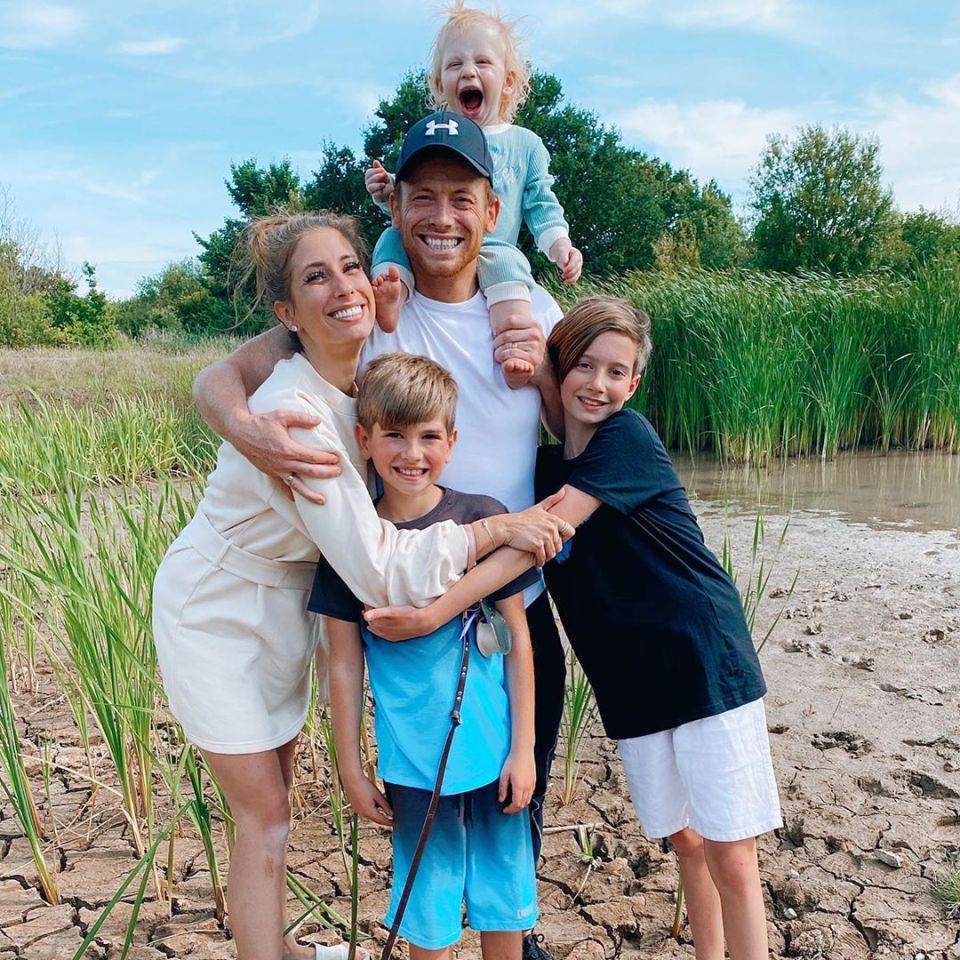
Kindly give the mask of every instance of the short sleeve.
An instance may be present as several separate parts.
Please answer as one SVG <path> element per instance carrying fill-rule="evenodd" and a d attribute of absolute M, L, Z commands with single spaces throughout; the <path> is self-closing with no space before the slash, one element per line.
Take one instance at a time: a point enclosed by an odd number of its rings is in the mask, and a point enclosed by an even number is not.
<path fill-rule="evenodd" d="M 634 411 L 622 409 L 601 424 L 582 454 L 569 463 L 571 468 L 566 480 L 569 485 L 600 500 L 605 504 L 625 514 L 633 513 L 662 491 L 659 460 L 650 425 Z"/>
<path fill-rule="evenodd" d="M 313 585 L 307 605 L 309 611 L 339 620 L 351 622 L 361 622 L 362 605 L 343 580 L 322 556 L 316 568 Z"/>

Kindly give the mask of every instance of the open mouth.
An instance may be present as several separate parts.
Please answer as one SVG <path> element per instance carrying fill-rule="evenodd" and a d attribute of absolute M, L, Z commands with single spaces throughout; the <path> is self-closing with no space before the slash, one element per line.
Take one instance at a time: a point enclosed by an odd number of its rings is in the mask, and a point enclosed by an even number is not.
<path fill-rule="evenodd" d="M 332 314 L 333 318 L 341 321 L 348 320 L 352 320 L 360 317 L 363 311 L 362 305 L 355 305 L 337 311 Z"/>
<path fill-rule="evenodd" d="M 395 467 L 394 471 L 407 480 L 419 480 L 428 473 L 427 468 L 399 467 Z"/>
<path fill-rule="evenodd" d="M 462 91 L 459 96 L 460 104 L 463 114 L 469 116 L 479 112 L 483 104 L 484 97 L 481 89 L 467 89 Z"/>

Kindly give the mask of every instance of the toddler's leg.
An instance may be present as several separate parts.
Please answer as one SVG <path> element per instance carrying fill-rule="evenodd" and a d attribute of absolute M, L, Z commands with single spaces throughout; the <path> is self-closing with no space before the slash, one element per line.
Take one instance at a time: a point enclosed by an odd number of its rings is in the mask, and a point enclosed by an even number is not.
<path fill-rule="evenodd" d="M 402 244 L 402 239 L 398 231 L 391 227 L 382 233 L 374 249 L 372 260 L 371 275 L 377 312 L 377 323 L 384 332 L 393 332 L 398 325 L 401 308 L 414 290 L 414 280 L 410 265 Z"/>
<path fill-rule="evenodd" d="M 523 935 L 520 931 L 489 931 L 481 933 L 481 947 L 483 960 L 521 960 Z"/>
<path fill-rule="evenodd" d="M 528 326 L 532 319 L 530 300 L 505 300 L 489 305 L 491 324 L 494 337 L 507 330 L 514 321 Z M 506 383 L 513 390 L 527 385 L 535 371 L 532 363 L 525 359 L 516 357 L 505 360 L 501 365 Z"/>
<path fill-rule="evenodd" d="M 758 867 L 756 838 L 748 838 L 740 841 L 726 842 L 704 840 L 704 855 L 711 876 L 719 894 L 722 907 L 723 927 L 731 960 L 767 960 L 768 952 L 766 913 Z"/>
<path fill-rule="evenodd" d="M 530 303 L 533 280 L 528 261 L 516 247 L 496 238 L 487 238 L 483 244 L 478 262 L 478 277 L 480 286 L 486 298 L 491 318 L 492 332 L 495 337 L 510 327 L 512 321 L 518 321 L 521 326 L 529 327 L 532 321 Z M 530 361 L 522 358 L 511 358 L 503 362 L 502 369 L 509 388 L 516 389 L 527 384 L 535 371 Z"/>
<path fill-rule="evenodd" d="M 696 960 L 724 960 L 724 931 L 720 896 L 709 871 L 704 852 L 705 840 L 691 828 L 685 828 L 669 838 L 677 853 L 688 918 L 694 943 Z"/>

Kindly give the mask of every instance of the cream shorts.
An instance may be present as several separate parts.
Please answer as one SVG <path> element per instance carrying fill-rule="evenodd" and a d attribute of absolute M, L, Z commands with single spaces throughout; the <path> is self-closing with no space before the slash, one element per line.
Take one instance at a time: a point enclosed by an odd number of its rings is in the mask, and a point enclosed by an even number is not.
<path fill-rule="evenodd" d="M 783 825 L 771 757 L 763 701 L 759 699 L 729 711 L 646 736 L 622 740 L 618 744 L 634 807 L 646 837 L 653 839 L 667 837 L 688 826 L 708 840 L 731 841 L 754 837 Z"/>

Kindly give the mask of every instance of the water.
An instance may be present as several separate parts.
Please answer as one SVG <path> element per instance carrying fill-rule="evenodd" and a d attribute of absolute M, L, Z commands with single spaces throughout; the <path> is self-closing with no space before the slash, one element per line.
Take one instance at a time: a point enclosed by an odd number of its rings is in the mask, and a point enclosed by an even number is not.
<path fill-rule="evenodd" d="M 941 453 L 892 452 L 886 456 L 870 452 L 840 454 L 833 460 L 806 459 L 777 461 L 767 468 L 720 466 L 708 456 L 671 455 L 691 498 L 740 513 L 755 513 L 759 505 L 764 514 L 800 513 L 835 516 L 845 521 L 885 530 L 948 531 L 960 541 L 960 456 Z"/>

